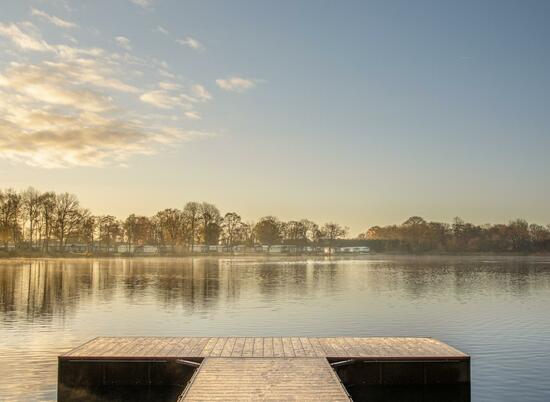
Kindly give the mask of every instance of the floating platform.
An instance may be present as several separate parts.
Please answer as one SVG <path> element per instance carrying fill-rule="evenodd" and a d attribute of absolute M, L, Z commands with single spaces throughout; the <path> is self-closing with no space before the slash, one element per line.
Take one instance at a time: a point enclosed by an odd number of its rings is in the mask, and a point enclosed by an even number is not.
<path fill-rule="evenodd" d="M 440 341 L 430 338 L 286 337 L 98 337 L 60 356 L 59 357 L 58 401 L 74 400 L 84 395 L 90 400 L 107 388 L 126 387 L 156 387 L 163 390 L 170 388 L 175 390 L 164 400 L 181 401 L 249 401 L 253 400 L 318 401 L 349 401 L 348 388 L 353 387 L 383 385 L 447 385 L 468 384 L 468 399 L 470 378 L 470 356 Z M 109 399 L 98 396 L 98 400 Z"/>

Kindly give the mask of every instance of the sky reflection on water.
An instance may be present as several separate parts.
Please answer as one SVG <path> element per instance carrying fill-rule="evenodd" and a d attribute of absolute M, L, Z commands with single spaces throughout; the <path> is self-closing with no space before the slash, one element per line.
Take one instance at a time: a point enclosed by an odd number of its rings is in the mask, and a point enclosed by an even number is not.
<path fill-rule="evenodd" d="M 245 335 L 268 336 L 283 335 L 318 336 L 344 335 L 355 336 L 434 336 L 472 355 L 472 401 L 546 401 L 550 394 L 547 374 L 550 370 L 550 321 L 547 310 L 550 305 L 550 257 L 436 257 L 430 258 L 370 257 L 354 260 L 245 258 L 48 260 L 32 261 L 16 260 L 0 262 L 0 353 L 3 357 L 0 369 L 0 400 L 56 400 L 56 355 L 90 338 L 102 335 L 230 336 Z"/>

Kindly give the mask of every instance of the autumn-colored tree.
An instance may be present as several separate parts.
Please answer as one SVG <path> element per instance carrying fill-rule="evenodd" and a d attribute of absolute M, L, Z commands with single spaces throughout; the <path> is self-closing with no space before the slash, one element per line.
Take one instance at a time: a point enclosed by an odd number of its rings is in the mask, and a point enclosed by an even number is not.
<path fill-rule="evenodd" d="M 183 214 L 180 210 L 174 209 L 166 209 L 156 214 L 157 221 L 160 226 L 159 228 L 162 232 L 162 239 L 170 245 L 173 251 L 176 245 L 182 243 L 183 241 L 184 223 Z"/>
<path fill-rule="evenodd" d="M 114 216 L 110 215 L 105 215 L 97 218 L 97 220 L 99 235 L 98 237 L 100 242 L 107 246 L 107 250 L 110 250 L 112 245 L 113 245 L 122 233 L 122 225 Z"/>
<path fill-rule="evenodd" d="M 272 216 L 267 216 L 260 219 L 254 228 L 255 235 L 257 240 L 262 244 L 268 246 L 268 250 L 272 245 L 279 243 L 281 240 L 281 222 L 276 218 Z"/>
<path fill-rule="evenodd" d="M 208 203 L 188 202 L 182 210 L 167 208 L 150 217 L 131 214 L 122 223 L 112 215 L 94 217 L 88 209 L 82 209 L 76 196 L 66 193 L 40 192 L 31 188 L 20 193 L 12 189 L 0 190 L 0 250 L 12 245 L 19 249 L 41 245 L 42 251 L 48 253 L 52 239 L 56 240 L 60 251 L 64 250 L 68 241 L 87 244 L 90 248 L 97 241 L 110 247 L 122 241 L 129 245 L 141 245 L 146 244 L 171 245 L 174 252 L 176 245 L 185 244 L 192 246 L 197 241 L 210 245 L 219 244 L 220 240 L 227 246 L 242 244 L 253 246 L 258 242 L 269 247 L 281 242 L 302 247 L 309 245 L 327 245 L 332 249 L 338 240 L 347 236 L 347 229 L 336 223 L 327 223 L 322 228 L 307 219 L 295 220 L 283 223 L 273 216 L 266 216 L 255 223 L 244 223 L 237 212 L 226 213 L 223 218 L 215 205 Z M 429 221 L 413 215 L 400 225 L 372 226 L 365 232 L 358 235 L 357 239 L 368 241 L 373 250 L 421 253 L 447 251 L 460 252 L 550 252 L 550 225 L 529 224 L 525 220 L 517 219 L 505 224 L 493 224 L 475 225 L 456 217 L 451 224 Z"/>
<path fill-rule="evenodd" d="M 4 243 L 5 247 L 7 247 L 9 241 L 17 242 L 21 234 L 20 219 L 20 215 L 22 208 L 21 196 L 13 189 L 9 189 L 5 191 L 0 191 L 0 237 Z"/>
<path fill-rule="evenodd" d="M 223 237 L 227 246 L 234 246 L 235 242 L 240 240 L 242 236 L 243 224 L 240 215 L 234 212 L 230 212 L 225 214 L 221 226 L 223 230 Z"/>

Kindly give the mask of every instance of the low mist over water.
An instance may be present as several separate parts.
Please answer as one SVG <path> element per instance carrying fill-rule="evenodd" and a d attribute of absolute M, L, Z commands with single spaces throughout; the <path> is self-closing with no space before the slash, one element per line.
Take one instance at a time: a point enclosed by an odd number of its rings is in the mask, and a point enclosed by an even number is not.
<path fill-rule="evenodd" d="M 297 335 L 304 336 L 434 336 L 472 355 L 472 400 L 488 401 L 542 401 L 550 394 L 548 375 L 550 368 L 550 321 L 547 316 L 550 303 L 550 257 L 375 257 L 359 259 L 285 258 L 231 258 L 43 260 L 32 261 L 16 260 L 0 262 L 0 356 L 0 395 L 2 400 L 56 400 L 57 355 L 93 337 L 102 335 L 253 336 Z"/>

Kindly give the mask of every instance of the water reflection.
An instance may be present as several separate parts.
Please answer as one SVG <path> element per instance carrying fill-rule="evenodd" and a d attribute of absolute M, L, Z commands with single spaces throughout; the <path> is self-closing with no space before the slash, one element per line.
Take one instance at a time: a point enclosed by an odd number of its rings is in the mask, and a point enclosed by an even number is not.
<path fill-rule="evenodd" d="M 550 257 L 510 258 L 439 257 L 435 258 L 372 257 L 360 260 L 236 258 L 218 259 L 122 259 L 11 261 L 0 262 L 0 351 L 4 359 L 0 369 L 0 400 L 40 399 L 55 400 L 56 355 L 69 348 L 92 337 L 101 335 L 234 336 L 240 335 L 361 336 L 389 335 L 438 337 L 472 354 L 472 400 L 514 400 L 535 401 L 550 393 L 550 387 L 542 373 L 550 371 L 550 321 L 547 317 L 547 307 L 550 303 Z"/>
<path fill-rule="evenodd" d="M 0 304 L 4 319 L 15 313 L 18 319 L 33 320 L 37 317 L 46 318 L 69 315 L 81 305 L 92 302 L 110 302 L 119 296 L 130 302 L 137 302 L 145 297 L 153 296 L 158 303 L 165 306 L 183 304 L 192 311 L 213 308 L 222 299 L 230 301 L 238 299 L 243 291 L 256 293 L 267 299 L 274 299 L 289 294 L 299 295 L 305 292 L 321 291 L 326 294 L 338 289 L 345 273 L 336 262 L 316 264 L 312 261 L 287 264 L 276 262 L 261 263 L 248 260 L 184 259 L 178 260 L 170 259 L 108 260 L 46 260 L 23 263 L 5 264 L 0 271 Z"/>
<path fill-rule="evenodd" d="M 470 402 L 471 400 L 469 385 L 441 385 L 437 386 L 366 386 L 348 389 L 350 395 L 354 401 L 371 402 L 466 402 Z"/>

